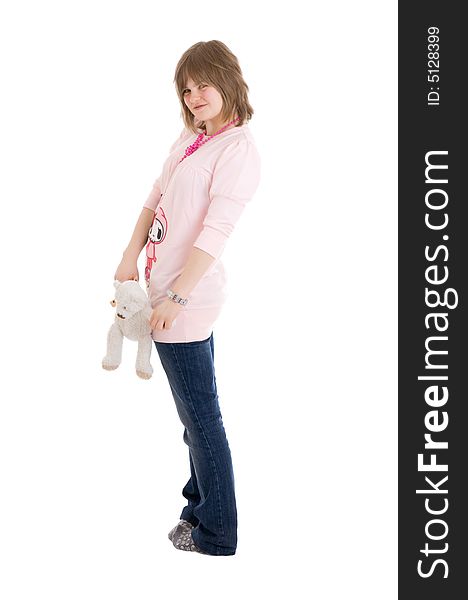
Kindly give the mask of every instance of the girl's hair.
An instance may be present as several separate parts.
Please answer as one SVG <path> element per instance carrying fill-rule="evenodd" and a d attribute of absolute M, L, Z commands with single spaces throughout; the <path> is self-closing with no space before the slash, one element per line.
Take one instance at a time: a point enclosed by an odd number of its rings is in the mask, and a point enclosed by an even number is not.
<path fill-rule="evenodd" d="M 238 60 L 225 44 L 217 40 L 212 40 L 207 42 L 198 42 L 185 51 L 177 64 L 174 81 L 181 106 L 181 115 L 187 128 L 195 133 L 206 130 L 206 122 L 196 119 L 185 103 L 183 93 L 189 77 L 197 84 L 203 81 L 217 89 L 222 97 L 221 122 L 233 120 L 236 115 L 241 117 L 235 126 L 240 126 L 251 119 L 254 111 L 248 100 L 249 87 L 244 80 Z"/>

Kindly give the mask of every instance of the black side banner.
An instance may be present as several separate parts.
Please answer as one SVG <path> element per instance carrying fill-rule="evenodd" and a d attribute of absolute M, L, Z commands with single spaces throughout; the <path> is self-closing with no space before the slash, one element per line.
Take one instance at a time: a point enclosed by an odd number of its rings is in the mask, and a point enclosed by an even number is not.
<path fill-rule="evenodd" d="M 399 3 L 399 86 L 398 90 L 399 138 L 398 142 L 399 196 L 398 222 L 399 230 L 399 308 L 399 407 L 398 411 L 399 441 L 398 467 L 399 471 L 398 505 L 399 521 L 399 597 L 403 600 L 457 600 L 468 597 L 468 417 L 465 378 L 468 374 L 467 332 L 468 229 L 467 152 L 467 106 L 463 90 L 467 88 L 467 22 L 462 16 L 463 3 L 426 1 L 417 3 Z"/>

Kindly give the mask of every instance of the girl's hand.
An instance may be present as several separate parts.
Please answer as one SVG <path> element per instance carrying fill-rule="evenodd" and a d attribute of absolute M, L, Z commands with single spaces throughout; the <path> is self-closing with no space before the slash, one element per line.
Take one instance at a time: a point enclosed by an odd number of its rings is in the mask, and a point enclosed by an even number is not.
<path fill-rule="evenodd" d="M 137 262 L 135 259 L 123 257 L 114 275 L 114 279 L 122 282 L 128 280 L 134 280 L 139 281 L 139 274 L 137 266 Z"/>
<path fill-rule="evenodd" d="M 182 307 L 180 304 L 173 301 L 168 298 L 153 309 L 150 319 L 151 328 L 159 330 L 168 329 L 172 327 L 173 322 L 179 313 Z"/>

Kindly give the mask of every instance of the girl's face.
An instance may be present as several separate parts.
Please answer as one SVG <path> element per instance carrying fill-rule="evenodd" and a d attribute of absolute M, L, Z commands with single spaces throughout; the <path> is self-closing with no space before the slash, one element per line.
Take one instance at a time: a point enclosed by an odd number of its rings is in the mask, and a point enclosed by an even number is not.
<path fill-rule="evenodd" d="M 218 124 L 220 112 L 222 108 L 222 97 L 215 87 L 209 85 L 202 81 L 197 84 L 189 78 L 186 83 L 186 87 L 183 91 L 183 95 L 185 103 L 197 120 L 211 123 L 206 125 L 211 129 Z"/>

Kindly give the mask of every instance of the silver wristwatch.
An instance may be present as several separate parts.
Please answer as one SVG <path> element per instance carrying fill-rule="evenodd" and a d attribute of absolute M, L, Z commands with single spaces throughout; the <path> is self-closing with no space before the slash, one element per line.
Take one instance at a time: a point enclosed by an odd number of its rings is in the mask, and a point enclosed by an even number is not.
<path fill-rule="evenodd" d="M 167 292 L 168 297 L 173 301 L 182 305 L 186 305 L 188 301 L 187 297 L 186 299 L 181 298 L 178 294 L 174 293 L 171 289 L 168 289 Z"/>

